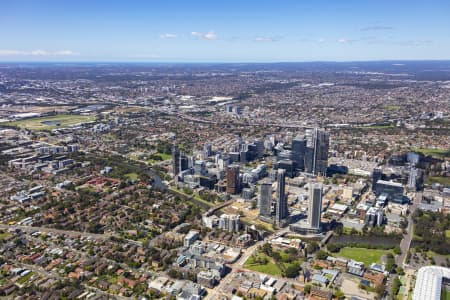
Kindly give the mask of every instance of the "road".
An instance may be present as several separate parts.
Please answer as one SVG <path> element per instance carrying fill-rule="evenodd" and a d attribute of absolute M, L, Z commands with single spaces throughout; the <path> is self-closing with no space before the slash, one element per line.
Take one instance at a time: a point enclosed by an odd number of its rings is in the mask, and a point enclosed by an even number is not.
<path fill-rule="evenodd" d="M 396 256 L 395 259 L 396 265 L 401 267 L 405 269 L 408 265 L 406 261 L 407 254 L 409 250 L 413 236 L 413 226 L 412 215 L 417 208 L 419 207 L 421 199 L 421 195 L 418 191 L 417 193 L 411 194 L 412 203 L 409 207 L 410 212 L 407 219 L 408 223 L 408 226 L 406 230 L 406 233 L 400 243 L 401 254 Z M 390 274 L 389 277 L 390 281 L 386 285 L 386 292 L 392 300 L 391 290 L 393 281 L 399 276 L 396 274 Z M 387 300 L 387 295 L 383 298 Z"/>
<path fill-rule="evenodd" d="M 402 253 L 396 257 L 396 264 L 403 267 L 407 266 L 406 260 L 407 254 L 409 250 L 413 236 L 413 226 L 412 215 L 419 206 L 420 204 L 421 195 L 418 193 L 414 193 L 412 196 L 412 203 L 409 208 L 410 213 L 409 214 L 407 219 L 408 221 L 407 233 L 406 233 L 400 243 L 400 246 Z"/>
<path fill-rule="evenodd" d="M 14 230 L 19 229 L 25 232 L 30 233 L 39 231 L 46 233 L 52 233 L 62 235 L 66 235 L 74 238 L 81 237 L 92 238 L 98 240 L 105 240 L 110 238 L 113 234 L 111 233 L 97 234 L 85 232 L 74 231 L 57 229 L 45 227 L 28 226 L 20 225 L 12 225 L 0 224 L 0 229 L 7 230 Z"/>

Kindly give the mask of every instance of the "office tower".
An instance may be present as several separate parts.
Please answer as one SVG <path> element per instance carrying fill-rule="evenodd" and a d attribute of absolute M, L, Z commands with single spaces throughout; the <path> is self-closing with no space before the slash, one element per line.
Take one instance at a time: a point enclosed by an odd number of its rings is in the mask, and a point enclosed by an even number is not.
<path fill-rule="evenodd" d="M 277 225 L 281 225 L 288 215 L 287 199 L 285 195 L 285 183 L 286 171 L 283 169 L 278 169 L 277 184 L 277 191 L 276 198 L 277 196 L 276 209 L 276 216 L 275 220 Z"/>
<path fill-rule="evenodd" d="M 372 178 L 372 190 L 375 191 L 376 189 L 376 185 L 378 181 L 382 179 L 382 174 L 383 176 L 382 169 L 380 168 L 375 168 L 373 169 Z"/>
<path fill-rule="evenodd" d="M 313 141 L 314 147 L 313 160 L 313 164 L 312 173 L 316 175 L 325 175 L 328 164 L 329 139 L 329 132 L 323 131 L 316 128 L 314 131 Z"/>
<path fill-rule="evenodd" d="M 322 207 L 322 185 L 320 184 L 310 184 L 309 189 L 309 205 L 308 218 L 308 222 L 311 228 L 315 228 L 316 229 L 320 228 L 321 215 Z"/>
<path fill-rule="evenodd" d="M 177 144 L 175 143 L 174 143 L 172 152 L 173 166 L 173 176 L 175 177 L 179 174 L 180 170 L 180 152 Z"/>
<path fill-rule="evenodd" d="M 291 152 L 292 152 L 291 156 L 296 165 L 296 168 L 300 170 L 304 170 L 305 153 L 306 153 L 307 140 L 303 137 L 297 137 L 292 140 Z"/>
<path fill-rule="evenodd" d="M 259 204 L 258 202 L 259 210 L 259 215 L 264 217 L 268 217 L 268 219 L 271 215 L 272 195 L 272 185 L 270 182 L 266 182 L 261 184 L 259 198 Z"/>
<path fill-rule="evenodd" d="M 188 157 L 186 155 L 182 154 L 180 156 L 180 170 L 183 171 L 188 169 L 189 167 Z"/>
<path fill-rule="evenodd" d="M 227 167 L 227 181 L 226 192 L 230 194 L 235 194 L 239 193 L 240 189 L 240 185 L 239 174 L 240 170 L 239 165 L 231 165 Z"/>
<path fill-rule="evenodd" d="M 259 158 L 263 157 L 264 153 L 264 149 L 265 149 L 264 145 L 264 141 L 262 140 L 255 140 L 254 143 L 256 147 L 256 157 Z"/>
<path fill-rule="evenodd" d="M 313 173 L 313 161 L 314 149 L 311 147 L 307 147 L 305 151 L 304 168 L 306 173 Z"/>
<path fill-rule="evenodd" d="M 206 143 L 204 144 L 203 153 L 204 157 L 203 158 L 205 159 L 212 155 L 212 144 L 210 143 Z"/>

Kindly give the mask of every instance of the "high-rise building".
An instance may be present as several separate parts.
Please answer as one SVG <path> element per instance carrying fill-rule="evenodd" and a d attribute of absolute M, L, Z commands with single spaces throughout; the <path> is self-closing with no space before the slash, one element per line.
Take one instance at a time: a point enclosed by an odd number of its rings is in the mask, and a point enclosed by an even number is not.
<path fill-rule="evenodd" d="M 179 174 L 180 170 L 180 152 L 177 144 L 175 143 L 174 143 L 172 152 L 173 166 L 173 174 L 174 178 Z"/>
<path fill-rule="evenodd" d="M 189 168 L 189 164 L 188 157 L 186 155 L 182 154 L 180 156 L 180 171 L 183 171 L 188 169 Z"/>
<path fill-rule="evenodd" d="M 278 169 L 277 182 L 277 191 L 276 195 L 277 199 L 276 204 L 276 211 L 275 220 L 277 225 L 282 225 L 284 220 L 288 217 L 288 213 L 287 200 L 285 193 L 285 183 L 286 171 L 283 169 Z"/>
<path fill-rule="evenodd" d="M 272 196 L 272 185 L 270 182 L 266 182 L 261 184 L 259 198 L 259 204 L 258 202 L 259 210 L 259 215 L 263 217 L 270 218 L 271 214 Z"/>
<path fill-rule="evenodd" d="M 312 173 L 316 175 L 325 175 L 328 164 L 329 139 L 329 132 L 320 130 L 316 128 L 314 131 L 313 142 L 314 146 L 313 159 L 313 164 Z"/>
<path fill-rule="evenodd" d="M 296 168 L 303 171 L 304 169 L 304 164 L 306 151 L 307 141 L 304 137 L 297 137 L 292 140 L 291 153 L 292 151 L 292 159 L 295 163 L 296 164 Z"/>
<path fill-rule="evenodd" d="M 240 183 L 239 176 L 240 170 L 239 165 L 233 165 L 227 166 L 227 176 L 226 174 L 227 181 L 226 192 L 230 194 L 236 194 L 240 192 Z"/>
<path fill-rule="evenodd" d="M 305 155 L 304 166 L 305 172 L 309 173 L 313 173 L 313 161 L 314 149 L 311 147 L 307 147 L 305 151 Z"/>
<path fill-rule="evenodd" d="M 375 191 L 376 189 L 376 185 L 379 179 L 380 181 L 382 178 L 383 172 L 382 174 L 382 169 L 377 167 L 373 169 L 372 178 L 372 190 Z"/>
<path fill-rule="evenodd" d="M 316 229 L 320 228 L 321 217 L 322 205 L 322 185 L 320 184 L 310 184 L 309 189 L 309 205 L 308 218 L 308 222 L 311 228 L 315 228 Z"/>
<path fill-rule="evenodd" d="M 219 229 L 225 230 L 231 232 L 238 232 L 240 227 L 240 216 L 238 215 L 231 215 L 223 214 L 220 216 L 219 223 Z"/>
<path fill-rule="evenodd" d="M 212 144 L 210 143 L 205 143 L 204 145 L 203 152 L 204 156 L 203 158 L 205 159 L 212 155 Z"/>
<path fill-rule="evenodd" d="M 256 147 L 256 157 L 259 158 L 263 157 L 264 153 L 264 142 L 265 141 L 257 139 L 259 140 L 255 140 L 254 143 Z"/>

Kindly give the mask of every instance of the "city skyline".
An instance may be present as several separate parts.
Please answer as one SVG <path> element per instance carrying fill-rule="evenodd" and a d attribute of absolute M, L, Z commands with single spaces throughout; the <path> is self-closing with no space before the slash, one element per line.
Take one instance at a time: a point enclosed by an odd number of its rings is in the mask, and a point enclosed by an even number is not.
<path fill-rule="evenodd" d="M 0 5 L 1 35 L 0 62 L 25 61 L 40 62 L 49 61 L 86 62 L 256 62 L 401 60 L 441 60 L 450 59 L 446 51 L 450 45 L 449 20 L 450 3 L 443 1 L 428 3 L 421 1 L 376 1 L 348 1 L 342 4 L 331 1 L 317 1 L 309 3 L 286 1 L 281 5 L 273 1 L 248 1 L 241 3 L 234 1 L 213 4 L 203 1 L 190 2 L 172 1 L 161 3 L 138 1 L 131 4 L 117 1 L 89 3 L 85 1 L 72 2 L 40 1 L 3 1 Z"/>

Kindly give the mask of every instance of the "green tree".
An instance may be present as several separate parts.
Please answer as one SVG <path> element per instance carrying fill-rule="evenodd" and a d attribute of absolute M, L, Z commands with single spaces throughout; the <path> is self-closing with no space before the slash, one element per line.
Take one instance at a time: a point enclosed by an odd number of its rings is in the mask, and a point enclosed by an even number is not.
<path fill-rule="evenodd" d="M 294 278 L 298 276 L 299 272 L 301 269 L 300 264 L 299 266 L 298 262 L 287 267 L 284 271 L 284 276 L 290 278 Z"/>
<path fill-rule="evenodd" d="M 327 260 L 325 259 L 329 256 L 327 252 L 323 250 L 319 250 L 316 254 L 316 259 L 323 260 Z"/>
<path fill-rule="evenodd" d="M 311 290 L 311 285 L 308 284 L 304 286 L 304 293 L 306 294 L 310 294 Z"/>

